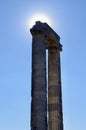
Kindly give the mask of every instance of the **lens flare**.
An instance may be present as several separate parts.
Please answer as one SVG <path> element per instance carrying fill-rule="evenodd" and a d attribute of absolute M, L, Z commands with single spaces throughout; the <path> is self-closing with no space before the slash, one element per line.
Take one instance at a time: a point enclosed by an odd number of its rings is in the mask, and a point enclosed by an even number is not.
<path fill-rule="evenodd" d="M 28 21 L 28 25 L 30 29 L 33 25 L 34 25 L 36 21 L 46 22 L 47 23 L 51 26 L 52 25 L 51 22 L 50 18 L 44 14 L 37 14 L 33 15 Z"/>

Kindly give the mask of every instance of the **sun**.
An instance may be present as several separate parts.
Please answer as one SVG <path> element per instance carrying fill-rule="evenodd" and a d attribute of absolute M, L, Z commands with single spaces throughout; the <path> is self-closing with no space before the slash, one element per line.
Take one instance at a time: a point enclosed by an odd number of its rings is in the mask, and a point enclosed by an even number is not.
<path fill-rule="evenodd" d="M 36 14 L 32 16 L 31 17 L 28 22 L 29 29 L 30 28 L 34 25 L 36 21 L 46 22 L 47 23 L 51 26 L 51 22 L 52 23 L 49 17 L 49 16 L 46 15 L 41 13 L 37 13 L 39 14 Z"/>

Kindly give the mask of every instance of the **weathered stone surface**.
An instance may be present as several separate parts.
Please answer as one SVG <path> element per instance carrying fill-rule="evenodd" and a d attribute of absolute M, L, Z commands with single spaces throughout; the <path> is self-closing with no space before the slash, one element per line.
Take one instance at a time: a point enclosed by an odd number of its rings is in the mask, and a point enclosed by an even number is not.
<path fill-rule="evenodd" d="M 48 111 L 49 115 L 48 116 L 48 120 L 49 130 L 63 130 L 63 122 L 62 107 L 62 101 L 61 86 L 61 79 L 60 64 L 60 53 L 58 49 L 59 48 L 49 48 L 48 51 Z"/>
<path fill-rule="evenodd" d="M 59 48 L 57 49 L 62 50 L 62 46 L 59 41 L 60 39 L 59 35 L 57 34 L 56 33 L 47 23 L 41 23 L 39 20 L 38 22 L 37 20 L 36 25 L 35 24 L 31 30 L 30 30 L 32 35 L 39 33 L 44 33 L 45 34 L 46 42 L 46 48 L 49 49 L 47 48 L 51 47 L 54 48 L 52 47 L 57 48 Z"/>
<path fill-rule="evenodd" d="M 31 112 L 31 130 L 47 130 L 47 99 L 46 94 L 47 96 L 46 85 L 46 49 L 45 51 L 46 46 L 45 42 L 45 38 L 43 34 L 38 34 L 40 33 L 33 35 L 32 51 L 32 90 L 31 95 L 32 95 Z"/>
<path fill-rule="evenodd" d="M 60 61 L 60 51 L 62 50 L 62 46 L 60 43 L 60 38 L 50 26 L 46 23 L 41 23 L 39 20 L 37 23 L 36 21 L 36 26 L 35 24 L 31 30 L 30 30 L 33 37 L 32 50 L 32 89 L 31 94 L 32 98 L 31 107 L 31 130 L 63 130 L 63 122 L 62 105 L 62 99 L 61 84 L 61 80 Z M 46 49 L 48 49 L 48 96 L 47 93 L 46 74 Z M 48 110 L 48 111 L 47 110 L 47 96 L 48 97 Z M 48 123 L 47 122 L 47 112 L 48 112 Z"/>

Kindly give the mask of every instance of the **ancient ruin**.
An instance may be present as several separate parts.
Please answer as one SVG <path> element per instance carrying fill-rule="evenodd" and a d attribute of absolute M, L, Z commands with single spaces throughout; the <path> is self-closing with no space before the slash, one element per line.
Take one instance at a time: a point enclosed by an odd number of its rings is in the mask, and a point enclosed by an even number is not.
<path fill-rule="evenodd" d="M 35 25 L 32 27 L 30 31 L 32 35 L 32 79 L 31 94 L 32 98 L 31 105 L 31 130 L 63 130 L 63 123 L 62 104 L 62 99 L 61 82 L 61 78 L 60 59 L 60 51 L 62 51 L 62 46 L 60 43 L 60 38 L 52 28 L 46 23 L 42 23 L 39 21 L 37 21 Z M 46 50 L 48 50 L 48 85 L 47 85 L 46 66 Z"/>

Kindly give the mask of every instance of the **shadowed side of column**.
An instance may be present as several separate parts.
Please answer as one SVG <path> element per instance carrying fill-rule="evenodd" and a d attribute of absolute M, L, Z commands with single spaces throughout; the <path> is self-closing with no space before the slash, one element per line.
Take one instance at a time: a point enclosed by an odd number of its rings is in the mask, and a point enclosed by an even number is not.
<path fill-rule="evenodd" d="M 46 49 L 45 38 L 44 34 L 40 33 L 36 34 L 33 35 L 32 48 L 32 90 L 31 94 L 32 98 L 31 107 L 31 130 L 47 130 L 47 104 L 46 87 Z"/>

